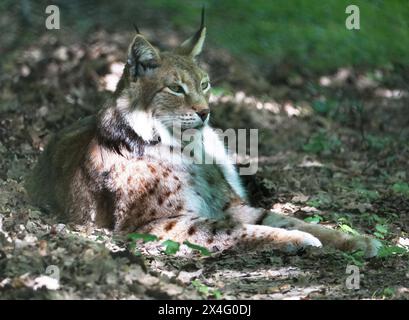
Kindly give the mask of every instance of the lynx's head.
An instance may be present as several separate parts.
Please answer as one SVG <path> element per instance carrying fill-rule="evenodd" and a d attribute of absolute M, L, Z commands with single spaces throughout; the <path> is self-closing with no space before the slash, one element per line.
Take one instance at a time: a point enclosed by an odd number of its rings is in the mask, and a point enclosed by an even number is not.
<path fill-rule="evenodd" d="M 205 38 L 206 29 L 204 25 L 204 11 L 202 11 L 202 19 L 200 28 L 192 37 L 188 39 L 172 52 L 160 52 L 146 39 L 138 32 L 129 47 L 127 61 L 124 72 L 116 92 L 118 106 L 126 111 L 132 119 L 140 118 L 141 113 L 146 115 L 168 128 L 172 127 L 175 123 L 179 123 L 182 129 L 199 128 L 208 123 L 210 112 L 208 103 L 210 92 L 210 83 L 208 74 L 197 65 L 196 58 L 201 52 Z"/>

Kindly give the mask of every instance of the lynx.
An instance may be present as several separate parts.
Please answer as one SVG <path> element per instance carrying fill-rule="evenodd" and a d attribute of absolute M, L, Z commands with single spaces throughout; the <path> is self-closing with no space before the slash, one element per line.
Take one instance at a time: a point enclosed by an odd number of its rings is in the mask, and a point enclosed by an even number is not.
<path fill-rule="evenodd" d="M 202 23 L 197 32 L 172 52 L 160 52 L 138 31 L 129 47 L 124 71 L 113 97 L 96 115 L 83 119 L 54 137 L 41 156 L 27 185 L 28 192 L 36 203 L 61 214 L 61 219 L 79 224 L 109 228 L 120 233 L 136 232 L 154 234 L 160 239 L 171 239 L 179 242 L 188 241 L 208 248 L 213 251 L 221 251 L 227 249 L 276 249 L 288 252 L 296 252 L 309 246 L 331 245 L 341 250 L 363 250 L 367 257 L 376 256 L 380 243 L 368 236 L 353 236 L 294 218 L 273 213 L 268 210 L 252 207 L 248 204 L 245 190 L 222 142 L 208 123 L 210 115 L 209 98 L 211 85 L 208 74 L 200 68 L 196 60 L 203 47 L 206 29 L 202 12 Z M 176 161 L 172 155 L 173 149 L 183 144 L 175 138 L 173 131 L 175 127 L 182 131 L 195 128 L 199 149 L 205 154 L 210 154 L 222 161 L 212 164 L 196 164 L 182 154 Z"/>

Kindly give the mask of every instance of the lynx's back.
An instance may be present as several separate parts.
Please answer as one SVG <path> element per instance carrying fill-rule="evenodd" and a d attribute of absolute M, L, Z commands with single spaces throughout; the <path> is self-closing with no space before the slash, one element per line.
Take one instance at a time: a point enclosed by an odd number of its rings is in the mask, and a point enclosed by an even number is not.
<path fill-rule="evenodd" d="M 66 202 L 71 178 L 76 169 L 83 160 L 86 149 L 96 130 L 96 120 L 95 116 L 89 116 L 73 124 L 52 137 L 44 151 L 39 158 L 38 162 L 31 173 L 26 180 L 26 188 L 34 203 L 43 208 L 48 210 L 52 210 L 57 213 L 62 213 Z"/>

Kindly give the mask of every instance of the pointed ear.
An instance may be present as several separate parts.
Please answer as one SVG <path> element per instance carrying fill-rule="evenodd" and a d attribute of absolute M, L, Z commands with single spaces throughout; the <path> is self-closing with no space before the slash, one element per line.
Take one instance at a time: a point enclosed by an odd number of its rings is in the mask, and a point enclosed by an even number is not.
<path fill-rule="evenodd" d="M 129 68 L 130 75 L 133 80 L 135 80 L 139 77 L 151 74 L 159 65 L 160 61 L 160 57 L 158 52 L 141 34 L 137 34 L 129 47 L 128 51 L 128 55 L 127 64 Z"/>
<path fill-rule="evenodd" d="M 200 27 L 196 33 L 191 37 L 182 43 L 180 47 L 175 50 L 178 54 L 190 56 L 192 58 L 194 58 L 201 53 L 204 43 L 206 35 L 205 18 L 205 10 L 203 6 L 201 16 L 201 23 Z"/>

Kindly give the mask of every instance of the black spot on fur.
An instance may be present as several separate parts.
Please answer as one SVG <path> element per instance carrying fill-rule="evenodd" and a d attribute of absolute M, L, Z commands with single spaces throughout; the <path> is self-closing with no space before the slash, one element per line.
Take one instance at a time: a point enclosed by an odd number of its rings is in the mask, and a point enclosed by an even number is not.
<path fill-rule="evenodd" d="M 171 221 L 169 222 L 165 225 L 164 230 L 167 232 L 171 230 L 176 225 L 176 221 Z"/>
<path fill-rule="evenodd" d="M 230 209 L 230 204 L 231 206 L 230 202 L 228 202 L 223 206 L 222 211 L 226 211 L 229 207 Z"/>
<path fill-rule="evenodd" d="M 196 227 L 192 226 L 188 229 L 188 235 L 190 235 L 190 236 L 196 233 Z"/>

